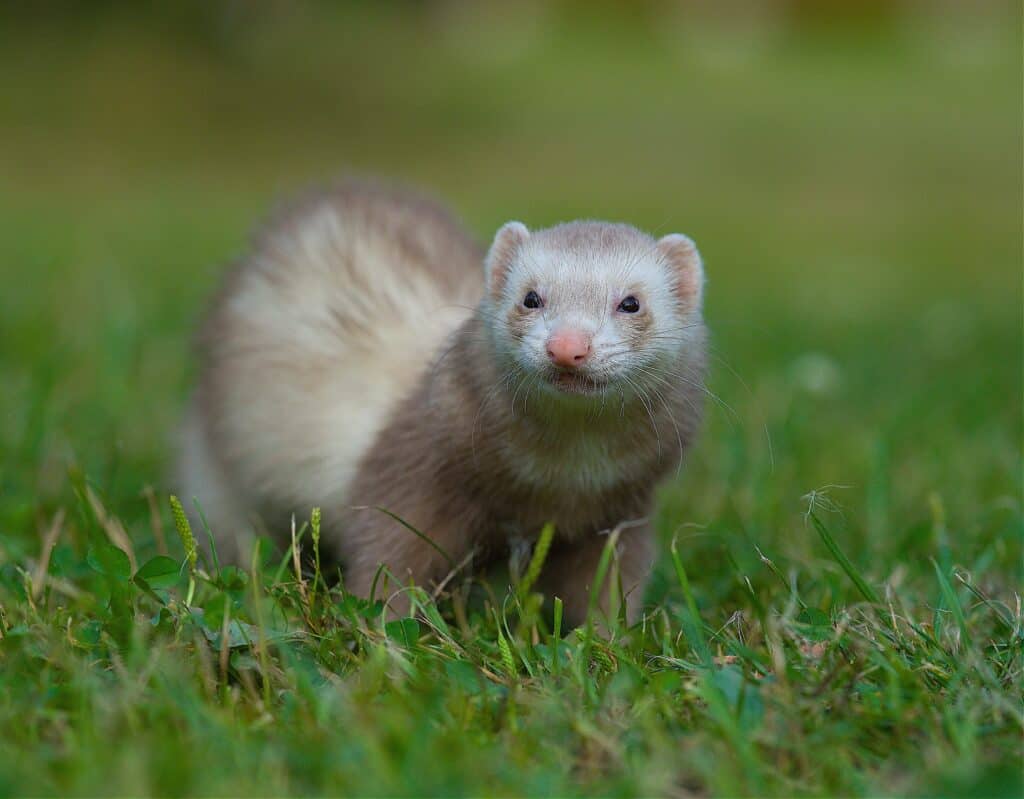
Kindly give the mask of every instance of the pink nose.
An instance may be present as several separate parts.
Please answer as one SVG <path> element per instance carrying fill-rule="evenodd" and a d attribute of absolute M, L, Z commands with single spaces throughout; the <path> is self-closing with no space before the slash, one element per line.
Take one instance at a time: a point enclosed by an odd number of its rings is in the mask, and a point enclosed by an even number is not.
<path fill-rule="evenodd" d="M 550 336 L 547 343 L 547 353 L 554 364 L 563 367 L 576 367 L 582 364 L 588 356 L 591 346 L 591 337 L 584 332 L 577 330 L 568 329 L 557 331 Z"/>

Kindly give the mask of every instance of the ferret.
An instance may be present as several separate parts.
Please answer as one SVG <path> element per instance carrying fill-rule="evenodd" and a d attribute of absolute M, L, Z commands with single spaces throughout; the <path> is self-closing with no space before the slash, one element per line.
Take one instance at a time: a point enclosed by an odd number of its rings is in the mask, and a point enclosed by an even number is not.
<path fill-rule="evenodd" d="M 430 588 L 469 558 L 475 567 L 507 551 L 511 539 L 534 540 L 547 522 L 557 530 L 538 588 L 563 600 L 567 622 L 580 624 L 587 611 L 591 583 L 610 530 L 618 529 L 618 570 L 629 620 L 638 618 L 656 547 L 648 519 L 658 481 L 677 469 L 701 422 L 707 336 L 702 318 L 703 265 L 695 243 L 680 233 L 654 238 L 626 224 L 580 220 L 534 231 L 514 220 L 499 228 L 486 254 L 443 207 L 412 191 L 365 182 L 347 182 L 305 197 L 280 212 L 259 230 L 247 255 L 229 272 L 199 331 L 199 380 L 183 427 L 179 475 L 187 506 L 198 500 L 224 560 L 243 560 L 252 530 L 288 531 L 288 519 L 322 507 L 321 549 L 339 561 L 347 590 L 366 596 L 382 564 L 399 581 Z"/>

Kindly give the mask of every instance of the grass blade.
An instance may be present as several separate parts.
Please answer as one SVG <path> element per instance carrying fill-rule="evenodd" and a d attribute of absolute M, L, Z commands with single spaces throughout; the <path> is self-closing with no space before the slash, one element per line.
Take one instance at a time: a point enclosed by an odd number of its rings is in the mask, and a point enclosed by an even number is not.
<path fill-rule="evenodd" d="M 376 510 L 385 514 L 390 517 L 429 545 L 440 554 L 445 560 L 450 568 L 454 568 L 456 564 L 453 558 L 441 547 L 428 536 L 394 513 L 381 506 L 363 506 Z"/>
<path fill-rule="evenodd" d="M 687 575 L 677 549 L 677 539 L 673 538 L 670 549 L 677 579 L 683 593 L 688 612 L 684 620 L 687 635 L 692 642 L 701 660 L 702 665 L 709 667 L 712 663 L 710 650 L 704 635 L 700 614 L 693 596 Z"/>
<path fill-rule="evenodd" d="M 937 561 L 933 557 L 932 562 L 939 583 L 943 598 L 953 615 L 961 634 L 961 646 L 971 646 L 971 638 L 962 606 L 956 593 Z"/>
<path fill-rule="evenodd" d="M 875 591 L 865 580 L 842 551 L 828 530 L 812 510 L 808 515 L 822 540 L 832 556 L 836 560 L 867 602 L 877 605 L 883 604 Z"/>

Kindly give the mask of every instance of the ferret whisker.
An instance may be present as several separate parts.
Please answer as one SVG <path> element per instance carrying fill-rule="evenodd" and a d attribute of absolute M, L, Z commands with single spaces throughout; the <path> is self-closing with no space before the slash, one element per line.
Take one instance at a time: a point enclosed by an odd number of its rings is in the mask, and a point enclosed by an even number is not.
<path fill-rule="evenodd" d="M 647 335 L 648 340 L 667 339 L 678 340 L 678 337 L 671 334 L 684 332 L 690 330 L 703 328 L 705 326 L 700 323 L 693 323 L 670 328 L 666 328 Z"/>
<path fill-rule="evenodd" d="M 645 364 L 631 364 L 633 370 L 638 371 L 652 379 L 656 384 L 671 387 L 672 383 L 669 377 L 679 377 L 678 375 L 669 371 L 660 370 Z M 688 382 L 688 384 L 700 390 L 705 390 L 706 387 L 701 383 Z"/>
<path fill-rule="evenodd" d="M 641 364 L 631 364 L 629 367 L 635 370 L 643 371 L 653 377 L 663 378 L 667 381 L 670 376 L 704 393 L 727 410 L 738 420 L 739 416 L 735 409 L 709 388 L 706 385 L 702 380 L 693 380 L 674 370 L 663 370 L 657 371 Z"/>
<path fill-rule="evenodd" d="M 639 371 L 651 379 L 655 384 L 667 387 L 671 387 L 672 385 L 669 379 L 670 373 L 659 372 L 643 365 L 634 364 L 632 367 L 635 371 Z M 679 396 L 695 414 L 699 414 L 699 410 L 690 399 L 684 393 Z M 727 420 L 732 428 L 739 422 L 738 415 L 726 403 L 726 408 L 732 411 L 735 421 L 727 416 Z M 709 394 L 713 397 L 717 397 L 704 386 L 687 381 L 691 385 Z M 666 409 L 669 407 L 666 402 Z"/>
<path fill-rule="evenodd" d="M 752 401 L 761 422 L 765 437 L 768 450 L 770 472 L 774 473 L 775 465 L 773 441 L 769 430 L 766 415 L 754 396 L 753 392 L 747 383 L 737 370 L 732 367 L 721 354 L 719 354 L 715 348 L 709 347 L 709 353 L 731 373 L 739 382 L 748 396 Z"/>
<path fill-rule="evenodd" d="M 662 446 L 660 430 L 654 417 L 653 410 L 646 395 L 641 386 L 631 380 L 628 376 L 624 376 L 625 381 L 634 389 L 650 420 L 651 426 L 656 437 L 659 459 L 662 451 Z"/>
<path fill-rule="evenodd" d="M 512 416 L 515 417 L 516 413 L 516 401 L 522 388 L 529 378 L 529 375 L 523 375 L 517 383 L 515 390 L 512 397 L 511 404 Z"/>
<path fill-rule="evenodd" d="M 660 401 L 663 409 L 668 416 L 672 424 L 676 434 L 678 451 L 676 474 L 677 479 L 681 472 L 683 459 L 684 447 L 681 432 L 668 400 L 658 386 L 662 386 L 666 387 L 670 385 L 667 380 L 656 380 L 654 385 L 651 389 L 655 395 Z M 684 400 L 689 401 L 685 396 Z"/>
<path fill-rule="evenodd" d="M 477 410 L 471 430 L 471 450 L 475 464 L 477 462 L 476 453 L 476 430 L 482 415 L 487 405 L 507 383 L 512 374 L 512 370 L 508 370 L 502 375 L 486 393 Z"/>
<path fill-rule="evenodd" d="M 524 400 L 524 408 L 528 403 L 530 398 L 533 394 L 534 390 L 538 388 L 540 384 L 541 380 L 541 375 L 537 374 L 534 378 L 531 384 L 528 388 L 527 396 Z"/>

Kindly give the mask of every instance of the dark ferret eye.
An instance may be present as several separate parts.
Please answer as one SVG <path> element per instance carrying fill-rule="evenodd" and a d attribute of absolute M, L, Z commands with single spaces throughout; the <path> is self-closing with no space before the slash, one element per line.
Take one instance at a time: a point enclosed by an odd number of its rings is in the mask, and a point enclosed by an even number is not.
<path fill-rule="evenodd" d="M 543 302 L 540 297 L 536 292 L 531 290 L 525 295 L 523 302 L 524 307 L 531 309 L 536 309 L 543 306 Z"/>
<path fill-rule="evenodd" d="M 639 311 L 640 307 L 639 301 L 634 296 L 630 295 L 622 300 L 618 307 L 619 311 L 627 313 L 635 313 Z"/>

